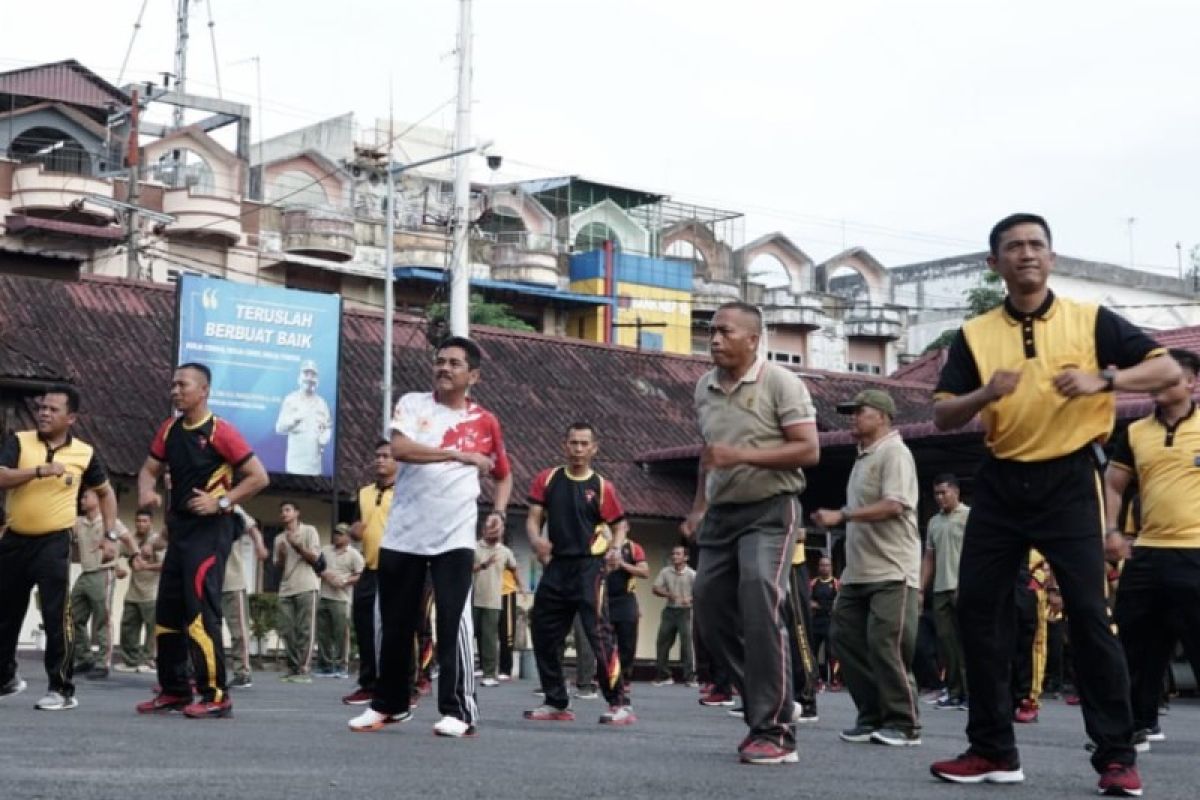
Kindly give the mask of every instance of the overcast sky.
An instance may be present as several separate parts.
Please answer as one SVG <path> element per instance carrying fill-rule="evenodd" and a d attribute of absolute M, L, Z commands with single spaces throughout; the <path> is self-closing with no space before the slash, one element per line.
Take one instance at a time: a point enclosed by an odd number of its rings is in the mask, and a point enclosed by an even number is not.
<path fill-rule="evenodd" d="M 664 192 L 678 199 L 745 212 L 745 240 L 780 229 L 818 261 L 854 244 L 864 246 L 889 266 L 983 249 L 990 224 L 1008 212 L 1030 209 L 1049 217 L 1060 253 L 1129 264 L 1131 216 L 1136 265 L 1174 274 L 1178 241 L 1187 254 L 1199 242 L 1200 112 L 1196 42 L 1200 4 L 1191 0 L 1007 0 L 1001 3 L 864 0 L 475 0 L 475 138 L 495 140 L 506 161 L 498 180 L 571 173 Z M 193 3 L 189 89 L 217 93 L 208 21 L 211 9 L 225 97 L 256 104 L 255 67 L 244 59 L 261 56 L 265 132 L 270 135 L 351 110 L 365 123 L 387 114 L 390 75 L 397 118 L 452 126 L 457 2 L 453 0 L 211 0 Z M 74 57 L 115 82 L 142 0 L 57 0 L 53 3 L 5 3 L 0 70 Z M 175 0 L 149 0 L 125 80 L 145 80 L 172 68 Z"/>

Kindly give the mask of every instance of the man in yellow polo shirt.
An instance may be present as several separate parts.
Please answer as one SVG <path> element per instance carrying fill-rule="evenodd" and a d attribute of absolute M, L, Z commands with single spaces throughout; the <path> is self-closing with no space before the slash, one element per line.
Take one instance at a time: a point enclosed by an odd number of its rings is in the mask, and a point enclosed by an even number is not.
<path fill-rule="evenodd" d="M 41 710 L 65 710 L 78 706 L 73 679 L 73 634 L 68 603 L 71 534 L 76 520 L 78 498 L 82 488 L 95 489 L 106 534 L 102 547 L 106 560 L 115 557 L 117 503 L 104 470 L 92 446 L 72 436 L 71 430 L 79 411 L 80 395 L 72 386 L 53 386 L 37 401 L 36 430 L 10 433 L 0 445 L 0 490 L 6 490 L 6 531 L 0 538 L 0 700 L 25 690 L 26 684 L 17 673 L 16 648 L 32 588 L 37 585 L 46 637 L 45 667 L 49 680 L 48 693 L 35 704 Z"/>
<path fill-rule="evenodd" d="M 1117 438 L 1106 479 L 1108 502 L 1107 548 L 1111 559 L 1126 558 L 1116 595 L 1115 617 L 1130 671 L 1135 743 L 1139 750 L 1150 750 L 1150 742 L 1164 739 L 1158 718 L 1162 682 L 1176 638 L 1182 636 L 1187 654 L 1200 653 L 1200 416 L 1193 398 L 1200 369 L 1200 356 L 1188 351 L 1172 349 L 1170 353 L 1183 369 L 1181 380 L 1154 395 L 1155 412 L 1133 423 Z M 1118 521 L 1123 493 L 1135 480 L 1140 492 L 1141 528 L 1130 553 Z M 1200 674 L 1200 664 L 1193 663 L 1193 670 Z"/>
<path fill-rule="evenodd" d="M 977 473 L 961 558 L 958 609 L 971 699 L 967 732 L 971 747 L 959 757 L 931 765 L 934 776 L 956 783 L 1016 783 L 1024 779 L 1015 742 L 1009 684 L 1013 641 L 1015 576 L 1032 545 L 1048 559 L 1067 605 L 1071 641 L 1086 726 L 1097 746 L 1092 756 L 1102 794 L 1138 797 L 1143 789 L 1136 769 L 1127 670 L 1105 601 L 1100 442 L 1109 436 L 1115 419 L 1114 391 L 1154 391 L 1177 382 L 1181 370 L 1151 338 L 1107 308 L 1057 297 L 1046 283 L 1055 260 L 1048 223 L 1034 214 L 1014 214 L 995 224 L 989 237 L 988 263 L 1004 280 L 1008 294 L 1000 307 L 966 322 L 952 344 L 935 393 L 934 422 L 941 431 L 962 427 L 979 414 L 990 452 Z"/>
<path fill-rule="evenodd" d="M 380 544 L 391 507 L 397 467 L 389 442 L 381 439 L 376 443 L 373 459 L 374 481 L 360 488 L 358 495 L 357 518 L 351 528 L 351 539 L 361 542 L 364 567 L 358 582 L 354 584 L 351 613 L 359 654 L 358 688 L 342 698 L 343 703 L 350 705 L 364 705 L 371 702 L 377 678 L 377 636 L 379 621 L 377 605 L 378 563 Z"/>

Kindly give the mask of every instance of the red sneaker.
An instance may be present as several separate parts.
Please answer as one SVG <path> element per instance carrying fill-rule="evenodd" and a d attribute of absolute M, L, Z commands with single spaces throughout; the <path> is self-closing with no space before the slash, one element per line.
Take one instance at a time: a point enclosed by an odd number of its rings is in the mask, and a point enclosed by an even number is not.
<path fill-rule="evenodd" d="M 342 702 L 347 705 L 365 705 L 369 703 L 373 700 L 373 692 L 361 688 L 357 688 L 354 692 L 343 697 Z"/>
<path fill-rule="evenodd" d="M 798 761 L 798 756 L 793 748 L 786 748 L 762 739 L 745 743 L 739 748 L 740 760 L 744 763 L 758 765 L 770 765 L 788 763 L 794 763 Z"/>
<path fill-rule="evenodd" d="M 992 783 L 1003 784 L 1020 783 L 1024 781 L 1024 775 L 1019 763 L 1015 758 L 1008 762 L 995 761 L 978 755 L 969 750 L 953 759 L 937 762 L 931 765 L 930 770 L 935 777 L 948 782 L 966 784 Z"/>
<path fill-rule="evenodd" d="M 192 697 L 179 696 L 162 693 L 158 693 L 150 700 L 137 704 L 136 711 L 140 714 L 161 714 L 183 711 L 192 704 Z"/>
<path fill-rule="evenodd" d="M 1079 694 L 1071 693 L 1064 696 L 1064 702 L 1068 705 L 1072 706 L 1076 706 L 1080 705 L 1080 699 L 1078 695 Z"/>
<path fill-rule="evenodd" d="M 528 720 L 537 721 L 575 721 L 575 713 L 569 709 L 559 709 L 555 707 L 547 705 L 543 705 L 524 712 L 524 718 Z"/>
<path fill-rule="evenodd" d="M 1121 797 L 1140 797 L 1143 793 L 1143 787 L 1136 767 L 1132 765 L 1125 765 L 1113 763 L 1106 766 L 1100 778 L 1098 785 L 1098 790 L 1101 795 Z"/>
<path fill-rule="evenodd" d="M 718 691 L 713 691 L 699 697 L 699 702 L 701 705 L 713 707 L 719 706 L 732 707 L 735 701 L 732 696 Z"/>
<path fill-rule="evenodd" d="M 1018 706 L 1014 712 L 1014 721 L 1018 723 L 1034 723 L 1038 722 L 1039 716 L 1039 709 L 1037 703 L 1029 697 L 1021 700 Z"/>
<path fill-rule="evenodd" d="M 225 696 L 220 701 L 212 700 L 206 701 L 202 700 L 188 705 L 182 710 L 184 715 L 192 719 L 207 718 L 226 718 L 232 716 L 232 703 L 229 697 Z"/>

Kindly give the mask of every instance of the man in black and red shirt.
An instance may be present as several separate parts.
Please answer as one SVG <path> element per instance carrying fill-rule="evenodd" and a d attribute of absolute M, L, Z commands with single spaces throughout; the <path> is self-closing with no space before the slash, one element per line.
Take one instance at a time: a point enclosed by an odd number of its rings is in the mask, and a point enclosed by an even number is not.
<path fill-rule="evenodd" d="M 526 719 L 563 721 L 574 720 L 562 672 L 561 647 L 577 613 L 596 658 L 598 679 L 609 708 L 598 720 L 603 724 L 627 725 L 637 720 L 626 702 L 619 660 L 607 614 L 605 599 L 604 557 L 610 548 L 622 548 L 629 528 L 614 486 L 590 468 L 598 448 L 595 430 L 589 423 L 576 422 L 569 427 L 564 447 L 568 464 L 543 471 L 535 477 L 530 490 L 526 529 L 533 552 L 546 567 L 536 589 L 529 626 L 545 704 L 525 712 Z M 613 533 L 611 543 L 602 533 L 601 523 L 607 524 Z"/>
<path fill-rule="evenodd" d="M 644 550 L 639 544 L 627 538 L 621 547 L 613 547 L 608 550 L 605 561 L 607 572 L 605 583 L 608 605 L 608 618 L 613 630 L 622 672 L 622 679 L 627 695 L 630 686 L 638 636 L 638 627 L 640 612 L 635 592 L 636 578 L 649 579 L 649 568 Z"/>
<path fill-rule="evenodd" d="M 267 471 L 232 424 L 213 415 L 208 407 L 211 373 L 203 364 L 186 363 L 175 370 L 170 397 L 179 414 L 160 425 L 138 477 L 139 505 L 143 508 L 157 507 L 162 501 L 155 488 L 165 469 L 170 475 L 166 520 L 170 541 L 163 563 L 156 602 L 157 670 L 161 693 L 136 707 L 139 713 L 181 712 L 192 718 L 229 716 L 233 707 L 227 694 L 222 639 L 221 595 L 225 564 L 237 532 L 238 517 L 232 513 L 234 506 L 245 503 L 269 484 Z M 189 658 L 200 700 L 194 703 L 189 679 Z"/>

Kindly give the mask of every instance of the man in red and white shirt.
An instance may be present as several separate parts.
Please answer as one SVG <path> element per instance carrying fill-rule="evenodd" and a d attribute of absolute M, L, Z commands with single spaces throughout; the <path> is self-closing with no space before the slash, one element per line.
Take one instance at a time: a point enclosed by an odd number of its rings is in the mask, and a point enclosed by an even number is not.
<path fill-rule="evenodd" d="M 380 549 L 378 600 L 380 614 L 379 673 L 371 706 L 348 724 L 354 731 L 373 731 L 411 718 L 410 705 L 414 663 L 414 638 L 423 617 L 422 594 L 427 570 L 432 580 L 437 620 L 438 708 L 442 717 L 434 726 L 435 734 L 453 737 L 474 736 L 478 717 L 473 672 L 473 631 L 470 605 L 481 474 L 494 478 L 493 507 L 485 522 L 485 530 L 502 532 L 513 479 L 498 420 L 467 396 L 480 377 L 481 350 L 465 337 L 450 337 L 439 346 L 434 363 L 434 392 L 404 394 L 397 402 L 392 419 L 392 454 L 400 464 L 394 486 L 394 498 Z"/>

